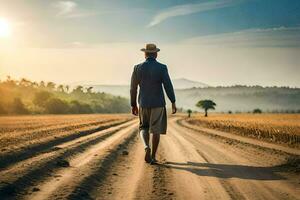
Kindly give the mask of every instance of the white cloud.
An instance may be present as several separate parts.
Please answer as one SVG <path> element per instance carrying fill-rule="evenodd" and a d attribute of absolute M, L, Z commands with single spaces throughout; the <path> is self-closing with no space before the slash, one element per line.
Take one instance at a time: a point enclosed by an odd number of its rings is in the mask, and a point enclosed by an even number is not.
<path fill-rule="evenodd" d="M 72 1 L 61 1 L 54 3 L 54 7 L 57 9 L 57 13 L 56 16 L 60 17 L 69 18 L 73 18 L 86 17 L 91 16 L 99 14 L 98 13 L 90 11 L 88 11 L 80 9 L 77 3 Z"/>
<path fill-rule="evenodd" d="M 55 7 L 57 7 L 59 11 L 58 11 L 57 15 L 60 16 L 64 16 L 72 13 L 78 5 L 74 2 L 70 1 L 61 1 L 56 3 L 55 2 Z"/>
<path fill-rule="evenodd" d="M 248 29 L 236 32 L 224 33 L 205 36 L 201 36 L 187 39 L 183 41 L 185 43 L 202 45 L 217 46 L 242 47 L 300 47 L 300 26 L 296 27 L 279 27 L 260 29 Z"/>
<path fill-rule="evenodd" d="M 192 4 L 187 4 L 171 7 L 167 9 L 162 11 L 153 17 L 152 21 L 147 25 L 147 27 L 151 27 L 156 25 L 170 18 L 178 16 L 182 16 L 191 14 L 201 12 L 218 9 L 220 8 L 232 6 L 238 3 L 240 1 L 234 0 L 218 0 L 216 1 L 210 1 L 202 3 Z"/>

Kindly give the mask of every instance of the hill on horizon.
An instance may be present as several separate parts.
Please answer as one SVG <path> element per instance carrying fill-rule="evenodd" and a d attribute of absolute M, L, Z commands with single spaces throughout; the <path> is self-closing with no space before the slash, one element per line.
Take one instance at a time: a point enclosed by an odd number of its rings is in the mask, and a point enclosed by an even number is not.
<path fill-rule="evenodd" d="M 198 88 L 203 88 L 210 87 L 209 85 L 198 81 L 195 81 L 184 78 L 180 78 L 176 79 L 173 79 L 173 85 L 175 89 L 181 89 Z"/>
<path fill-rule="evenodd" d="M 129 94 L 130 88 L 129 90 L 129 85 L 116 85 L 96 84 L 83 84 L 84 87 L 93 87 L 93 90 L 96 92 L 102 92 L 109 93 L 113 95 L 125 97 L 129 98 Z M 174 89 L 181 89 L 200 88 L 206 88 L 210 86 L 206 84 L 201 82 L 195 81 L 190 80 L 185 78 L 180 78 L 176 79 L 173 79 L 172 81 Z M 78 81 L 77 84 L 79 83 Z"/>
<path fill-rule="evenodd" d="M 175 90 L 176 89 L 180 89 L 197 88 L 201 88 L 210 87 L 208 84 L 197 81 L 191 80 L 184 78 L 176 78 L 178 79 L 173 79 L 172 82 Z M 80 81 L 78 82 L 74 82 L 69 84 L 72 86 L 76 86 L 80 85 L 87 86 L 107 86 L 120 87 L 124 86 L 128 87 L 130 85 L 128 84 L 96 84 L 92 82 L 88 81 Z"/>

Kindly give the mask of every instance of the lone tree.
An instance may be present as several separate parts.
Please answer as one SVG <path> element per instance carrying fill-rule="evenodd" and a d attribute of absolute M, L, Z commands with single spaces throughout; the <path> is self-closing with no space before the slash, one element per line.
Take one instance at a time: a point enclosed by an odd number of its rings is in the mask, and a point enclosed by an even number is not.
<path fill-rule="evenodd" d="M 210 109 L 214 110 L 216 105 L 216 103 L 211 100 L 201 100 L 195 105 L 198 107 L 204 109 L 205 113 L 205 117 L 207 117 L 207 111 Z"/>
<path fill-rule="evenodd" d="M 258 108 L 254 109 L 253 112 L 254 114 L 258 114 L 262 113 L 262 110 Z"/>
<path fill-rule="evenodd" d="M 192 110 L 190 109 L 187 110 L 188 115 L 189 119 L 191 116 Z"/>

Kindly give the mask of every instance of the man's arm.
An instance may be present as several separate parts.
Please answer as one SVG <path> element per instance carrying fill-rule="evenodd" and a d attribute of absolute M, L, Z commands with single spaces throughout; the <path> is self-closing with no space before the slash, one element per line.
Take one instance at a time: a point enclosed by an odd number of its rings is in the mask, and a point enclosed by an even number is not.
<path fill-rule="evenodd" d="M 136 99 L 137 97 L 137 91 L 138 83 L 136 71 L 136 67 L 135 65 L 134 70 L 131 77 L 130 94 L 131 104 L 132 110 L 132 114 L 137 115 L 138 115 L 138 111 Z"/>
<path fill-rule="evenodd" d="M 165 66 L 164 68 L 162 80 L 164 88 L 168 97 L 172 104 L 172 111 L 173 115 L 177 111 L 175 101 L 176 101 L 175 96 L 174 90 L 173 87 L 168 71 L 167 67 Z"/>

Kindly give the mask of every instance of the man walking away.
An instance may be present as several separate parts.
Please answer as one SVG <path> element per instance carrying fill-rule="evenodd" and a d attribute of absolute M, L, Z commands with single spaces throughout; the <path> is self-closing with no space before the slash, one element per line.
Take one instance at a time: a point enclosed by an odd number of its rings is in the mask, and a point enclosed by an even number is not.
<path fill-rule="evenodd" d="M 156 163 L 155 157 L 160 138 L 160 134 L 166 134 L 167 126 L 167 117 L 165 105 L 165 99 L 162 86 L 163 85 L 167 95 L 172 104 L 172 114 L 176 113 L 175 95 L 171 81 L 168 72 L 167 66 L 156 61 L 157 53 L 161 50 L 154 44 L 147 44 L 145 48 L 141 49 L 141 51 L 145 52 L 145 56 L 146 60 L 142 63 L 135 66 L 132 74 L 130 92 L 131 98 L 132 114 L 139 115 L 140 125 L 139 123 L 140 136 L 145 148 L 145 162 L 152 164 Z M 152 133 L 152 153 L 149 144 L 149 133 Z M 137 88 L 139 85 L 139 95 L 138 97 L 139 109 L 136 102 L 137 94 Z"/>

